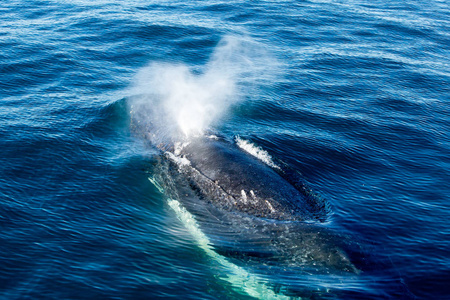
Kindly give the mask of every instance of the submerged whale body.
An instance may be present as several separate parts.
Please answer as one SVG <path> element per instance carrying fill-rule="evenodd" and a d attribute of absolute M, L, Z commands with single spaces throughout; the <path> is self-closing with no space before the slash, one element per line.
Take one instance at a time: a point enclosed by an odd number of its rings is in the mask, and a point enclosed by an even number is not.
<path fill-rule="evenodd" d="M 183 144 L 177 144 L 174 149 L 168 156 L 177 163 L 179 172 L 187 178 L 192 189 L 196 191 L 198 196 L 210 203 L 229 211 L 235 211 L 261 218 L 283 221 L 298 221 L 325 220 L 327 213 L 327 204 L 319 198 L 311 195 L 305 187 L 293 185 L 283 177 L 284 173 L 279 169 L 272 168 L 255 157 L 243 151 L 237 146 L 217 137 L 198 137 Z"/>
<path fill-rule="evenodd" d="M 204 136 L 193 138 L 183 143 L 175 143 L 172 147 L 163 147 L 164 153 L 159 159 L 157 181 L 162 183 L 165 193 L 171 198 L 178 199 L 195 218 L 201 229 L 209 238 L 215 250 L 225 256 L 237 258 L 242 261 L 258 261 L 267 266 L 281 269 L 285 267 L 309 274 L 334 272 L 355 273 L 359 272 L 352 263 L 344 250 L 344 238 L 323 226 L 328 214 L 328 204 L 313 194 L 304 186 L 291 180 L 286 171 L 268 165 L 257 158 L 244 151 L 236 145 L 221 138 Z M 271 274 L 278 272 L 272 269 Z"/>

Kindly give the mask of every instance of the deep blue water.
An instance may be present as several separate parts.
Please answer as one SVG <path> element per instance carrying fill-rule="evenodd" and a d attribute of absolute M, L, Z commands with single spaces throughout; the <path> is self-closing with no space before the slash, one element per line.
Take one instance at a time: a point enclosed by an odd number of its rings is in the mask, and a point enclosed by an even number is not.
<path fill-rule="evenodd" d="M 316 299 L 450 299 L 450 288 L 450 4 L 446 1 L 140 1 L 40 1 L 6 0 L 0 3 L 0 299 L 254 299 L 245 290 L 237 288 L 226 278 L 230 270 L 213 259 L 168 204 L 166 195 L 148 180 L 154 170 L 157 149 L 133 130 L 131 104 L 141 93 L 149 93 L 165 84 L 177 90 L 175 73 L 165 72 L 184 65 L 194 79 L 205 75 L 207 88 L 231 72 L 235 88 L 232 93 L 220 88 L 214 95 L 214 106 L 233 97 L 233 103 L 207 125 L 208 129 L 233 141 L 237 135 L 301 173 L 308 186 L 331 204 L 329 226 L 340 230 L 362 249 L 355 264 L 363 271 L 356 276 L 331 277 L 319 274 L 312 277 L 292 270 L 287 277 L 263 279 L 273 291 L 283 294 L 284 290 L 298 291 L 288 295 Z M 213 65 L 215 78 L 206 71 L 225 38 L 237 44 L 224 69 Z M 140 74 L 153 71 L 160 80 L 137 80 Z M 164 120 L 166 116 L 150 110 L 139 113 Z M 237 258 L 236 263 L 249 272 L 254 267 Z M 327 289 L 321 282 L 332 282 Z"/>

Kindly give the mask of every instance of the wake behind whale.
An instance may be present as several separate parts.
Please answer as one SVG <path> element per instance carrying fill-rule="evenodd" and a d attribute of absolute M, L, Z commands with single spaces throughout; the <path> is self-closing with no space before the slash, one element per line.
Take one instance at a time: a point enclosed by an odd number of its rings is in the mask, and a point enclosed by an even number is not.
<path fill-rule="evenodd" d="M 336 282 L 336 276 L 356 276 L 359 272 L 347 254 L 350 242 L 344 235 L 330 230 L 327 226 L 330 211 L 328 203 L 316 195 L 291 172 L 284 168 L 250 154 L 242 149 L 234 142 L 210 133 L 210 129 L 223 115 L 229 107 L 242 101 L 242 90 L 255 88 L 254 83 L 273 79 L 279 67 L 263 49 L 254 41 L 227 36 L 215 50 L 210 61 L 202 71 L 196 73 L 184 65 L 152 64 L 140 72 L 130 102 L 131 125 L 135 132 L 143 136 L 157 152 L 155 159 L 156 163 L 151 180 L 167 198 L 169 204 L 197 239 L 200 246 L 212 257 L 236 276 L 228 281 L 234 286 L 239 282 L 238 286 L 248 294 L 261 298 L 278 298 L 283 294 L 302 295 L 299 291 L 288 291 L 286 282 L 277 282 L 286 274 L 301 274 L 301 285 L 309 286 L 315 281 L 317 286 L 326 290 Z M 318 274 L 335 274 L 330 278 L 318 277 Z M 255 293 L 261 289 L 260 282 L 264 287 L 264 294 Z M 267 66 L 262 71 L 261 65 Z"/>

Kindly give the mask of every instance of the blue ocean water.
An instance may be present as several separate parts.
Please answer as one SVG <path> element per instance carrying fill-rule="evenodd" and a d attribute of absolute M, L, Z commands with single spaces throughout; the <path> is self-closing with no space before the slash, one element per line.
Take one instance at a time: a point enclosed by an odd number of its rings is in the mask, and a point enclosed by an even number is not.
<path fill-rule="evenodd" d="M 450 4 L 446 1 L 238 1 L 63 1 L 5 0 L 0 3 L 0 299 L 249 299 L 287 296 L 315 299 L 450 299 L 450 108 Z M 212 252 L 198 240 L 204 236 L 185 224 L 167 200 L 167 195 L 151 182 L 158 150 L 133 129 L 132 103 L 137 96 L 165 87 L 162 94 L 180 90 L 179 82 L 195 88 L 194 98 L 206 91 L 220 112 L 206 124 L 208 129 L 232 141 L 238 136 L 299 172 L 310 187 L 331 205 L 328 226 L 345 233 L 360 250 L 351 258 L 360 272 L 347 276 L 304 273 L 294 268 L 260 277 L 259 294 L 236 285 L 229 270 L 238 265 L 242 278 L 252 276 L 266 267 Z M 150 109 L 139 112 L 153 119 L 167 120 L 165 113 Z M 224 41 L 235 46 L 231 54 L 222 50 Z M 224 79 L 232 85 L 215 87 Z M 200 78 L 198 86 L 191 78 Z M 220 106 L 232 98 L 228 106 Z"/>

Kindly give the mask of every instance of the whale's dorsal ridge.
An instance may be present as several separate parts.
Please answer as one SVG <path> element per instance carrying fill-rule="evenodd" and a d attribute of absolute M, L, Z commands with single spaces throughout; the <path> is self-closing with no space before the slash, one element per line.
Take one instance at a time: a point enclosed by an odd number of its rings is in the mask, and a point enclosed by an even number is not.
<path fill-rule="evenodd" d="M 314 204 L 314 198 L 286 180 L 279 174 L 279 170 L 275 170 L 251 155 L 244 152 L 235 145 L 220 138 L 201 138 L 197 137 L 191 141 L 177 144 L 174 153 L 169 154 L 173 160 L 177 162 L 180 170 L 189 181 L 189 183 L 203 199 L 227 210 L 236 211 L 263 218 L 286 221 L 307 221 L 321 220 L 324 214 L 319 205 Z"/>

